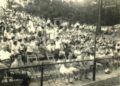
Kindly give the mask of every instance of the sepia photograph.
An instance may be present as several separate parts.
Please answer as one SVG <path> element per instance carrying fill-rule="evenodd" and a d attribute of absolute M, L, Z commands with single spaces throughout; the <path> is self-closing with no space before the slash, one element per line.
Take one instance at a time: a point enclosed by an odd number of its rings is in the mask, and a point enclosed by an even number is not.
<path fill-rule="evenodd" d="M 0 86 L 120 86 L 120 26 L 120 0 L 0 0 Z"/>

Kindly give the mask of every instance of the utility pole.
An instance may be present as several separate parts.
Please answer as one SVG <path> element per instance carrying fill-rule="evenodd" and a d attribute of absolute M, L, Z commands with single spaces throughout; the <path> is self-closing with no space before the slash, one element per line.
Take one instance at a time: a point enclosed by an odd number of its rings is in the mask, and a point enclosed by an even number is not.
<path fill-rule="evenodd" d="M 98 0 L 98 16 L 96 29 L 94 43 L 94 54 L 93 67 L 93 81 L 97 80 L 96 79 L 96 41 L 97 35 L 101 34 L 101 18 L 102 14 L 101 16 L 102 8 L 102 0 Z"/>
<path fill-rule="evenodd" d="M 96 30 L 97 34 L 97 35 L 101 34 L 101 22 L 102 10 L 102 3 L 103 5 L 102 0 L 98 0 L 98 14 L 97 27 L 97 32 Z"/>

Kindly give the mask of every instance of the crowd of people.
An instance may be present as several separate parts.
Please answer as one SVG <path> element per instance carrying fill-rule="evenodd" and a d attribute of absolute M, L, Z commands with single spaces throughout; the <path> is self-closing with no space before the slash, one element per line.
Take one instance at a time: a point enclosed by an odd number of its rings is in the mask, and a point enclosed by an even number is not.
<path fill-rule="evenodd" d="M 20 62 L 24 63 L 22 64 L 27 64 L 30 55 L 37 54 L 37 60 L 52 60 L 58 62 L 59 62 L 59 60 L 65 59 L 66 61 L 74 59 L 78 61 L 81 60 L 93 60 L 94 58 L 94 54 L 96 54 L 96 58 L 100 58 L 113 57 L 116 55 L 120 56 L 120 44 L 119 40 L 116 40 L 115 38 L 119 28 L 114 26 L 106 26 L 101 27 L 101 29 L 102 33 L 96 37 L 96 27 L 95 25 L 81 24 L 79 22 L 73 23 L 66 22 L 60 23 L 59 24 L 55 23 L 48 18 L 48 19 L 37 17 L 24 12 L 19 12 L 15 10 L 13 10 L 7 9 L 4 13 L 4 14 L 0 19 L 0 68 L 7 68 L 7 65 L 2 64 L 2 61 L 7 59 L 11 60 L 10 67 L 12 68 L 17 67 L 21 64 Z M 60 68 L 60 73 L 63 74 L 67 74 L 66 71 L 72 73 L 70 72 L 78 71 L 79 67 L 77 68 L 72 67 L 68 68 L 63 64 Z M 99 62 L 101 63 L 105 63 L 105 66 L 107 63 L 104 59 L 104 62 Z M 20 56 L 22 61 L 18 60 L 19 55 Z M 27 77 L 23 77 L 24 80 Z M 29 77 L 27 76 L 28 77 L 28 81 L 29 81 Z M 105 67 L 108 68 L 109 66 Z M 87 72 L 86 75 L 87 77 Z"/>
<path fill-rule="evenodd" d="M 66 24 L 66 22 L 63 23 L 59 25 L 55 24 L 49 19 L 42 18 L 33 16 L 24 12 L 18 12 L 14 10 L 6 10 L 3 17 L 2 16 L 0 26 L 2 35 L 1 36 L 0 45 L 1 52 L 0 50 L 1 60 L 8 59 L 12 56 L 13 57 L 16 55 L 21 54 L 19 55 L 25 54 L 29 54 L 30 55 L 34 53 L 38 53 L 43 55 L 45 59 L 46 58 L 49 59 L 47 55 L 52 54 L 54 59 L 56 60 L 65 58 L 68 59 L 75 59 L 79 60 L 86 59 L 93 59 L 94 57 L 93 58 L 95 47 L 94 49 L 95 43 L 95 36 L 96 26 L 93 25 L 81 24 L 78 22 L 77 22 L 73 24 Z M 102 31 L 103 33 L 96 38 L 96 56 L 99 57 L 104 57 L 107 55 L 113 56 L 116 47 L 117 41 L 112 37 L 115 37 L 115 33 L 116 33 L 118 29 L 113 26 L 109 27 L 102 27 Z M 27 60 L 27 56 L 25 56 L 23 55 L 23 61 Z M 44 50 L 45 52 L 42 51 Z"/>

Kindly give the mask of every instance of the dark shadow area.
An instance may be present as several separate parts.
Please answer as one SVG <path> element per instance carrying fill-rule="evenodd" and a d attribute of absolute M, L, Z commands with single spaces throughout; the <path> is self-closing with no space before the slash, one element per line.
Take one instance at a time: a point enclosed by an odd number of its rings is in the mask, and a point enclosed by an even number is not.
<path fill-rule="evenodd" d="M 35 1 L 31 2 L 28 4 L 23 8 L 20 6 L 19 6 L 16 8 L 14 8 L 18 11 L 24 11 L 31 14 L 31 15 L 36 16 L 43 17 L 47 19 L 48 18 L 50 18 L 52 20 L 55 18 L 63 18 L 68 19 L 72 22 L 74 22 L 79 21 L 82 25 L 82 23 L 91 24 L 96 24 L 98 5 L 97 1 L 94 0 L 90 1 L 92 0 L 85 0 L 84 2 L 84 6 L 82 3 L 78 3 L 76 4 L 72 3 L 72 2 L 68 4 L 68 3 L 57 0 L 53 0 L 53 2 L 50 2 L 50 0 L 33 0 Z M 103 2 L 102 15 L 102 25 L 113 25 L 119 23 L 120 18 L 119 15 L 119 3 L 116 4 L 115 2 L 111 4 L 114 5 L 115 6 L 111 6 L 111 5 L 110 1 L 105 2 L 106 0 L 102 0 L 105 1 Z M 91 2 L 93 1 L 97 3 L 95 3 Z"/>

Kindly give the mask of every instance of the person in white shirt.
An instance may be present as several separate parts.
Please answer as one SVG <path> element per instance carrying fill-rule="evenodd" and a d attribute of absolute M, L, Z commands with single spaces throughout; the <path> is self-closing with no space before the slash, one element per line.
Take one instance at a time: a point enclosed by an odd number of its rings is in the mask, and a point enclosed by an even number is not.
<path fill-rule="evenodd" d="M 29 19 L 27 26 L 29 34 L 30 33 L 35 33 L 35 30 L 33 22 L 30 20 Z"/>
<path fill-rule="evenodd" d="M 56 51 L 55 50 L 55 48 L 54 43 L 48 43 L 46 47 L 46 49 L 50 52 Z"/>
<path fill-rule="evenodd" d="M 59 37 L 57 37 L 55 43 L 55 49 L 57 50 L 58 48 L 58 51 L 61 47 L 61 39 L 60 41 Z"/>
<path fill-rule="evenodd" d="M 4 33 L 4 37 L 8 38 L 6 39 L 10 39 L 15 35 L 13 33 L 9 31 L 5 31 Z"/>
<path fill-rule="evenodd" d="M 21 32 L 17 32 L 15 38 L 17 40 L 21 39 L 22 37 L 23 36 L 19 33 Z"/>
<path fill-rule="evenodd" d="M 3 38 L 1 41 L 0 45 L 1 44 L 0 48 L 1 46 L 1 49 L 5 48 L 8 44 L 8 42 L 7 38 Z"/>
<path fill-rule="evenodd" d="M 74 51 L 74 55 L 78 58 L 80 55 L 81 57 L 81 52 L 77 46 L 76 49 Z"/>
<path fill-rule="evenodd" d="M 46 47 L 47 50 L 51 52 L 53 50 L 51 48 L 51 44 L 49 42 Z"/>
<path fill-rule="evenodd" d="M 11 49 L 13 55 L 14 54 L 19 54 L 20 44 L 19 45 L 18 41 L 14 41 L 14 42 Z"/>
<path fill-rule="evenodd" d="M 36 44 L 37 42 L 36 43 L 35 39 L 30 39 L 30 41 L 27 46 L 27 52 L 28 54 L 32 54 L 34 51 L 34 50 L 38 48 Z"/>

